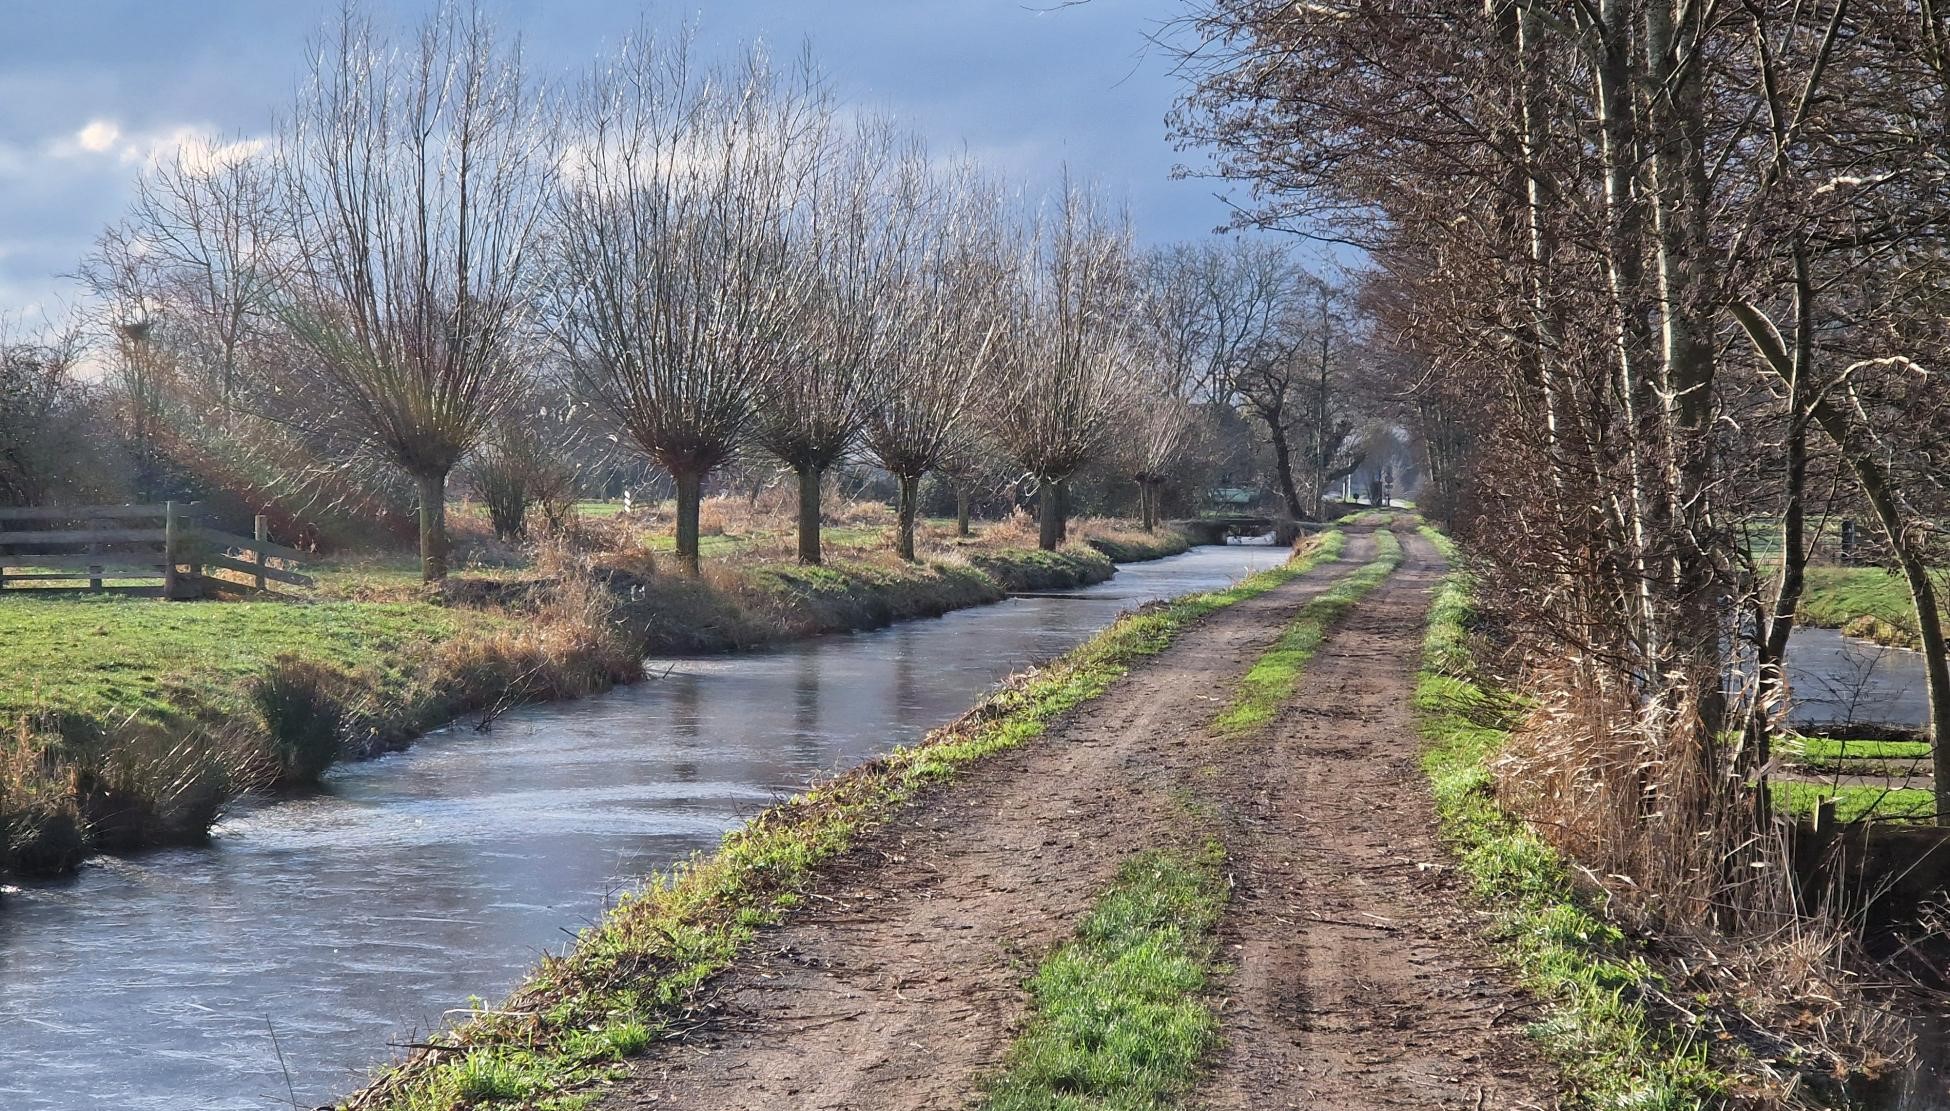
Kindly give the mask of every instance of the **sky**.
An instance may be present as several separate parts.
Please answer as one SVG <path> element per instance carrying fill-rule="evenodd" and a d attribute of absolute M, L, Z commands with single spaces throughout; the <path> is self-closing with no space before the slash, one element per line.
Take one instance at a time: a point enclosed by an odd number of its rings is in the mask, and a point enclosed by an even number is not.
<path fill-rule="evenodd" d="M 845 102 L 900 116 L 938 148 L 969 150 L 994 171 L 1033 186 L 1052 182 L 1063 163 L 1129 206 L 1140 240 L 1158 242 L 1206 235 L 1228 218 L 1217 181 L 1171 179 L 1174 165 L 1205 165 L 1202 152 L 1175 152 L 1163 120 L 1182 87 L 1169 58 L 1146 40 L 1186 8 L 1186 0 L 930 0 L 722 0 L 700 6 L 572 0 L 482 0 L 485 10 L 521 38 L 531 66 L 546 75 L 573 74 L 642 22 L 670 30 L 692 21 L 707 56 L 759 37 L 783 51 L 808 41 Z M 70 276 L 100 229 L 123 214 L 143 164 L 184 142 L 246 139 L 266 133 L 294 94 L 308 37 L 337 7 L 337 0 L 4 0 L 0 39 L 0 318 L 29 319 L 58 314 L 80 296 Z M 397 26 L 418 22 L 433 0 L 371 0 L 368 10 Z"/>

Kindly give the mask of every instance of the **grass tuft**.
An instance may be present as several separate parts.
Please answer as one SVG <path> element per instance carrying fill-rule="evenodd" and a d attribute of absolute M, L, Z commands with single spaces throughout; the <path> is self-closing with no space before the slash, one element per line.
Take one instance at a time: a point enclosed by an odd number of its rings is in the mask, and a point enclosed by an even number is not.
<path fill-rule="evenodd" d="M 1193 858 L 1155 849 L 1130 858 L 1080 926 L 1077 937 L 1043 962 L 1029 985 L 1033 1015 L 998 1076 L 988 1082 L 984 1111 L 1148 1111 L 1174 1106 L 1195 1080 L 1198 1063 L 1216 1042 L 1217 1021 L 1203 995 L 1215 955 L 1214 930 L 1228 896 L 1221 872 L 1224 849 L 1212 840 Z"/>

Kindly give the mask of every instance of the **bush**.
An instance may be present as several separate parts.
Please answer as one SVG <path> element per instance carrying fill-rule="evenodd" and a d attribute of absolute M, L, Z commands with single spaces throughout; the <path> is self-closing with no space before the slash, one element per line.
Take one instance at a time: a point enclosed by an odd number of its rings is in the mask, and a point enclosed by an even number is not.
<path fill-rule="evenodd" d="M 314 784 L 339 756 L 345 715 L 341 701 L 332 693 L 332 688 L 343 681 L 343 674 L 291 653 L 282 653 L 275 658 L 270 672 L 252 683 L 250 697 L 265 728 L 265 751 L 275 783 L 288 786 Z"/>

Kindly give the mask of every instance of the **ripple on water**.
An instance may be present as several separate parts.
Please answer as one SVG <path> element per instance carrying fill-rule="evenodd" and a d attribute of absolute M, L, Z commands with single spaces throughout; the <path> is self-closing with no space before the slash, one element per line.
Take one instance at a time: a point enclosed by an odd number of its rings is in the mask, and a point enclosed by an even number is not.
<path fill-rule="evenodd" d="M 647 874 L 716 844 L 726 830 L 813 778 L 914 739 L 968 707 L 996 679 L 1064 649 L 1139 601 L 1219 586 L 1282 557 L 1270 548 L 1228 547 L 1126 569 L 1115 584 L 1059 599 L 1021 599 L 870 633 L 813 640 L 768 652 L 659 664 L 653 678 L 595 699 L 513 710 L 483 734 L 465 726 L 438 732 L 407 751 L 333 770 L 322 794 L 274 803 L 252 799 L 225 817 L 209 845 L 92 863 L 68 881 L 21 884 L 0 907 L 0 1107 L 10 1111 L 258 1110 L 289 1102 L 268 1032 L 274 1026 L 299 1101 L 313 1106 L 347 1090 L 405 1034 L 432 1028 L 446 1010 L 505 993 L 543 950 L 556 950 Z"/>

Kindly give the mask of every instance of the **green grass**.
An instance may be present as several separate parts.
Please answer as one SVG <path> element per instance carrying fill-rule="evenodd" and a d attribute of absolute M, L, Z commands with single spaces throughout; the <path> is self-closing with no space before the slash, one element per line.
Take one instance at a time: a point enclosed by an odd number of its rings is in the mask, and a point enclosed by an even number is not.
<path fill-rule="evenodd" d="M 1730 1082 L 1708 1064 L 1704 1037 L 1663 1024 L 1642 1002 L 1647 987 L 1658 984 L 1658 976 L 1623 933 L 1595 912 L 1574 883 L 1569 866 L 1554 848 L 1498 807 L 1488 762 L 1507 742 L 1508 701 L 1475 681 L 1465 639 L 1473 616 L 1466 575 L 1452 572 L 1441 587 L 1431 611 L 1415 705 L 1426 746 L 1422 763 L 1431 783 L 1441 825 L 1479 902 L 1492 916 L 1491 936 L 1525 985 L 1547 1004 L 1547 1015 L 1530 1030 L 1563 1069 L 1579 1106 L 1627 1111 L 1675 1111 L 1719 1105 Z"/>
<path fill-rule="evenodd" d="M 1163 650 L 1189 625 L 1212 612 L 1271 591 L 1329 557 L 1317 546 L 1282 567 L 1255 574 L 1231 586 L 1125 616 L 1071 652 L 993 695 L 962 721 L 777 805 L 726 837 L 719 850 L 650 880 L 583 933 L 565 956 L 547 959 L 507 1003 L 430 1039 L 443 1048 L 422 1054 L 376 1080 L 361 1107 L 394 1111 L 452 1111 L 466 1106 L 457 1079 L 484 1059 L 517 1069 L 536 1107 L 571 1107 L 629 1051 L 614 1037 L 590 1041 L 589 1032 L 628 1029 L 640 1046 L 663 1033 L 691 1005 L 700 986 L 723 968 L 766 927 L 800 904 L 818 866 L 845 851 L 920 791 L 945 783 L 986 755 L 1038 739 L 1059 717 L 1103 693 L 1135 664 Z"/>
<path fill-rule="evenodd" d="M 131 718 L 162 724 L 243 707 L 248 680 L 263 674 L 278 654 L 296 650 L 327 664 L 367 671 L 384 683 L 403 683 L 420 652 L 465 630 L 495 628 L 506 620 L 484 613 L 452 610 L 422 603 L 177 603 L 125 597 L 0 598 L 0 726 L 31 712 L 78 716 L 107 723 Z"/>
<path fill-rule="evenodd" d="M 1227 899 L 1222 846 L 1211 840 L 1194 856 L 1153 849 L 1129 859 L 1081 923 L 1075 938 L 1044 961 L 1029 984 L 1032 1011 L 1025 1031 L 1011 1047 L 1001 1072 L 986 1082 L 985 1111 L 1158 1111 L 1175 1106 L 1193 1084 L 1200 1059 L 1216 1043 L 1217 1021 L 1204 995 L 1216 950 L 1213 933 Z"/>
<path fill-rule="evenodd" d="M 1796 815 L 1812 815 L 1821 803 L 1832 799 L 1835 804 L 1835 819 L 1841 823 L 1875 819 L 1911 822 L 1933 822 L 1936 812 L 1934 793 L 1929 790 L 1910 788 L 1895 789 L 1871 786 L 1825 784 L 1775 781 L 1769 784 L 1775 806 L 1781 813 Z"/>
<path fill-rule="evenodd" d="M 1794 743 L 1793 749 L 1809 759 L 1829 760 L 1846 759 L 1928 759 L 1931 755 L 1931 744 L 1925 741 L 1889 740 L 1841 740 L 1822 737 L 1805 737 Z"/>
<path fill-rule="evenodd" d="M 1905 580 L 1880 567 L 1813 566 L 1807 569 L 1805 591 L 1797 613 L 1800 620 L 1814 627 L 1836 628 L 1890 645 L 1913 648 L 1919 644 L 1913 604 Z"/>
<path fill-rule="evenodd" d="M 1276 643 L 1264 653 L 1242 679 L 1232 704 L 1220 715 L 1215 724 L 1223 732 L 1236 734 L 1256 729 L 1268 722 L 1295 693 L 1301 674 L 1333 625 L 1398 567 L 1402 559 L 1402 547 L 1392 532 L 1378 529 L 1374 534 L 1378 548 L 1375 558 L 1303 606 Z M 1335 554 L 1338 558 L 1343 535 L 1337 531 L 1325 534 L 1333 538 Z"/>

